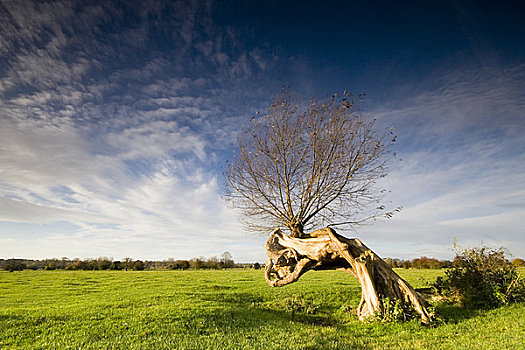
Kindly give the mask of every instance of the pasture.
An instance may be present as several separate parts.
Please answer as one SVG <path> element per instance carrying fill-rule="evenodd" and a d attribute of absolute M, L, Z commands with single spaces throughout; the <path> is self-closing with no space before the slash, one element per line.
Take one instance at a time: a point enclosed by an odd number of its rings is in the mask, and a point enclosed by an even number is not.
<path fill-rule="evenodd" d="M 262 270 L 233 269 L 214 271 L 207 270 L 185 271 L 44 271 L 0 272 L 0 349 L 358 349 L 525 349 L 525 304 L 519 304 L 488 311 L 469 311 L 450 306 L 437 308 L 446 319 L 432 328 L 421 325 L 415 321 L 403 323 L 360 323 L 351 311 L 357 307 L 360 299 L 360 289 L 356 280 L 349 275 L 339 272 L 308 272 L 296 283 L 280 288 L 266 286 Z M 395 270 L 416 288 L 428 286 L 443 271 L 435 270 Z"/>

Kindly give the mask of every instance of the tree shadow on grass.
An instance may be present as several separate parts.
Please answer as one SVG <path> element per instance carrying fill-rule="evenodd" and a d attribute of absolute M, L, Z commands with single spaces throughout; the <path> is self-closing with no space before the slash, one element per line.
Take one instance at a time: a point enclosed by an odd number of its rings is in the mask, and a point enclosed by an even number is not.
<path fill-rule="evenodd" d="M 222 304 L 222 308 L 216 309 L 211 317 L 215 321 L 223 323 L 229 326 L 235 325 L 242 329 L 249 327 L 253 327 L 258 328 L 271 325 L 278 327 L 284 327 L 291 322 L 305 325 L 327 327 L 343 327 L 345 323 L 341 323 L 325 311 L 320 311 L 320 305 L 315 303 L 311 306 L 311 298 L 306 301 L 302 299 L 288 298 L 273 300 L 266 300 L 262 297 L 258 295 L 247 293 L 218 293 L 214 295 L 200 295 L 201 300 L 217 302 Z M 230 323 L 233 318 L 242 322 L 236 323 Z"/>
<path fill-rule="evenodd" d="M 286 339 L 294 344 L 290 348 L 313 349 L 319 349 L 326 348 L 327 343 L 332 344 L 331 349 L 356 349 L 363 350 L 367 349 L 358 335 L 340 336 L 348 331 L 343 329 L 344 325 L 325 315 L 312 315 L 286 310 L 271 309 L 258 302 L 253 302 L 254 299 L 261 299 L 252 295 L 241 293 L 230 299 L 223 297 L 220 301 L 226 303 L 216 309 L 199 310 L 190 318 L 185 318 L 182 322 L 183 333 L 201 336 L 212 336 L 217 333 L 230 336 L 237 334 L 239 338 L 257 343 L 265 342 L 268 337 L 284 342 Z M 252 300 L 252 302 L 238 302 L 239 298 L 246 300 Z M 327 326 L 327 333 L 320 330 Z"/>
<path fill-rule="evenodd" d="M 463 321 L 480 316 L 478 315 L 485 310 L 473 309 L 468 309 L 455 305 L 443 304 L 436 306 L 436 311 L 440 318 L 446 323 L 451 323 L 456 324 Z"/>
<path fill-rule="evenodd" d="M 279 322 L 294 322 L 306 325 L 329 327 L 344 327 L 345 323 L 341 323 L 327 312 L 317 312 L 313 310 L 307 310 L 309 305 L 301 299 L 297 301 L 291 300 L 296 304 L 288 305 L 285 300 L 281 299 L 267 301 L 260 296 L 248 293 L 218 293 L 214 295 L 201 295 L 202 300 L 213 301 L 228 304 L 228 312 L 242 315 L 247 312 L 250 315 L 256 314 L 264 318 L 266 322 L 270 321 Z M 434 326 L 438 327 L 441 324 L 440 319 L 444 323 L 451 323 L 455 324 L 478 316 L 486 310 L 474 309 L 467 309 L 454 305 L 444 304 L 436 305 L 436 310 L 438 317 L 438 321 Z M 313 305 L 314 309 L 317 305 Z"/>

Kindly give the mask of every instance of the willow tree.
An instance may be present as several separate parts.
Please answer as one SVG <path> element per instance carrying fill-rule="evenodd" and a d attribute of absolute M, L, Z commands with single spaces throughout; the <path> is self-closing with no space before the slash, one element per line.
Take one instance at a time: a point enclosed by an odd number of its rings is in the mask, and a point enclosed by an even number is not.
<path fill-rule="evenodd" d="M 384 192 L 376 188 L 376 181 L 387 174 L 389 157 L 388 148 L 395 139 L 391 131 L 380 134 L 376 132 L 375 121 L 363 117 L 356 107 L 362 96 L 355 99 L 347 91 L 340 96 L 302 103 L 286 90 L 276 95 L 265 114 L 252 118 L 251 123 L 240 131 L 237 151 L 226 170 L 227 191 L 226 196 L 233 207 L 241 210 L 243 223 L 249 231 L 273 232 L 266 244 L 268 259 L 265 269 L 266 280 L 269 285 L 278 287 L 297 281 L 307 270 L 337 269 L 351 273 L 359 280 L 362 290 L 362 299 L 357 311 L 359 319 L 363 320 L 373 315 L 382 313 L 385 303 L 399 301 L 406 313 L 416 312 L 424 323 L 431 322 L 431 317 L 426 310 L 424 298 L 399 276 L 380 258 L 356 238 L 350 239 L 337 234 L 333 227 L 342 225 L 353 227 L 383 215 L 391 216 L 392 212 L 382 212 L 385 208 L 381 203 Z"/>

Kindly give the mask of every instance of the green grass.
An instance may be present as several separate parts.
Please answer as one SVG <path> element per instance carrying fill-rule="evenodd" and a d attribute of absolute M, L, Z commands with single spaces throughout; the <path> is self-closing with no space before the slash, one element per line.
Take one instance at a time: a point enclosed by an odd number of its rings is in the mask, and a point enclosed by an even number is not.
<path fill-rule="evenodd" d="M 448 320 L 431 329 L 416 322 L 381 324 L 360 323 L 350 311 L 358 306 L 360 295 L 359 284 L 349 275 L 338 272 L 309 272 L 298 282 L 282 288 L 271 288 L 265 284 L 262 271 L 236 269 L 221 271 L 144 271 L 140 272 L 108 271 L 93 272 L 75 271 L 46 271 L 0 272 L 0 349 L 7 349 L 471 349 L 525 349 L 525 304 L 520 304 L 489 311 L 467 311 L 452 307 L 443 307 L 439 310 Z M 427 287 L 443 271 L 425 270 L 396 270 L 415 287 Z"/>

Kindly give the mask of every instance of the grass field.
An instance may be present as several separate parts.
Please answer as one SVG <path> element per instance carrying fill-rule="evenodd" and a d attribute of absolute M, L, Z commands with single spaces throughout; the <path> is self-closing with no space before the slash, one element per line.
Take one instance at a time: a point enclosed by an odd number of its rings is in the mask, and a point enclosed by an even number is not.
<path fill-rule="evenodd" d="M 488 311 L 467 311 L 452 307 L 438 309 L 448 320 L 432 328 L 422 326 L 416 322 L 381 324 L 360 323 L 350 311 L 358 306 L 360 295 L 359 285 L 351 276 L 338 272 L 309 272 L 298 282 L 282 288 L 271 288 L 265 284 L 262 271 L 236 269 L 219 271 L 143 271 L 139 272 L 111 271 L 90 272 L 82 271 L 46 271 L 0 272 L 0 349 L 525 349 L 525 303 Z M 415 287 L 423 287 L 434 281 L 441 271 L 425 270 L 396 270 Z"/>

